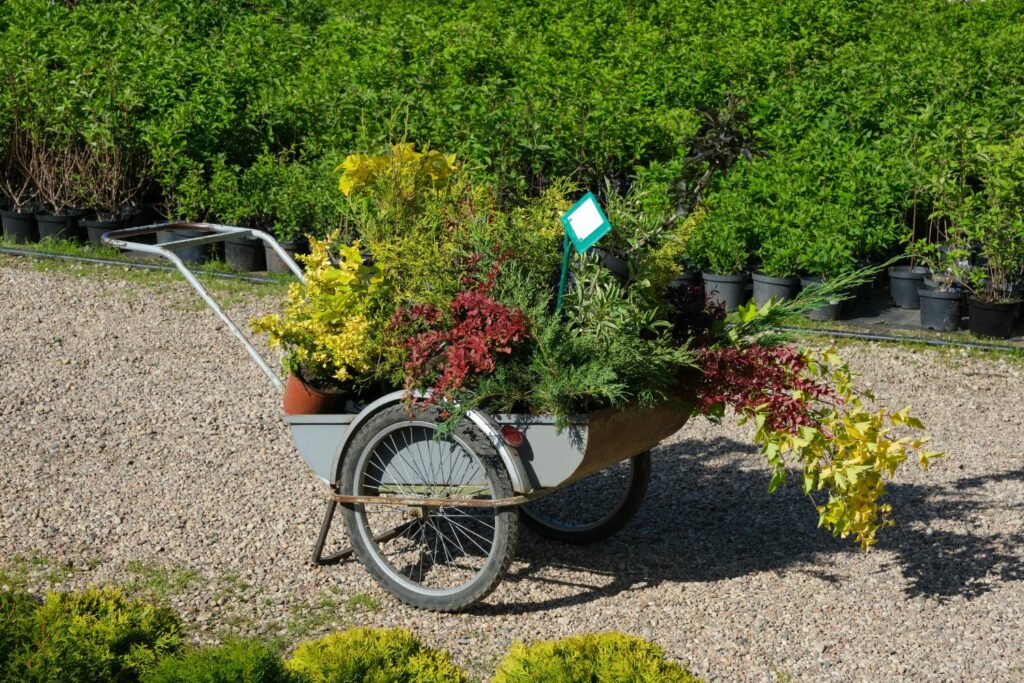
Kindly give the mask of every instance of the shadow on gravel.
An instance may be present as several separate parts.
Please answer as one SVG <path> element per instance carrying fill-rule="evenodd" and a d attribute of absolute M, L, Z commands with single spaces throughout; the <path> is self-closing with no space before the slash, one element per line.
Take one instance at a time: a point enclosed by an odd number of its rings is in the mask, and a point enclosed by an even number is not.
<path fill-rule="evenodd" d="M 591 546 L 568 546 L 524 534 L 517 557 L 526 564 L 505 577 L 510 586 L 522 582 L 523 601 L 504 605 L 482 605 L 473 610 L 483 613 L 518 613 L 548 610 L 613 596 L 633 588 L 655 586 L 665 582 L 713 581 L 794 567 L 820 580 L 838 584 L 846 579 L 829 572 L 826 556 L 860 552 L 847 540 L 835 540 L 817 527 L 817 514 L 794 485 L 767 496 L 767 468 L 742 469 L 738 463 L 757 463 L 758 452 L 748 444 L 722 438 L 710 441 L 689 440 L 656 450 L 649 494 L 637 517 L 619 534 Z M 992 589 L 997 583 L 1024 579 L 1021 551 L 1024 534 L 943 531 L 934 527 L 971 527 L 973 519 L 1001 504 L 983 492 L 984 481 L 965 480 L 942 486 L 892 485 L 889 493 L 900 526 L 886 530 L 879 546 L 895 555 L 895 563 L 908 581 L 907 595 L 942 599 L 958 595 L 974 598 Z M 543 570 L 553 568 L 596 575 L 593 583 L 550 579 Z M 1024 470 L 991 476 L 1024 480 Z"/>
<path fill-rule="evenodd" d="M 960 479 L 949 486 L 896 485 L 891 487 L 891 496 L 895 512 L 904 523 L 890 531 L 892 538 L 886 540 L 884 547 L 897 555 L 896 563 L 909 583 L 906 592 L 911 596 L 928 596 L 943 600 L 955 596 L 975 598 L 993 589 L 997 584 L 1024 580 L 1024 531 L 971 531 L 971 527 L 982 527 L 985 512 L 1006 511 L 1002 517 L 1012 519 L 1019 517 L 1020 502 L 1012 499 L 995 497 L 985 492 L 986 484 L 1010 481 L 1024 482 L 1024 468 L 984 476 Z M 948 530 L 947 526 L 959 526 L 958 530 Z"/>

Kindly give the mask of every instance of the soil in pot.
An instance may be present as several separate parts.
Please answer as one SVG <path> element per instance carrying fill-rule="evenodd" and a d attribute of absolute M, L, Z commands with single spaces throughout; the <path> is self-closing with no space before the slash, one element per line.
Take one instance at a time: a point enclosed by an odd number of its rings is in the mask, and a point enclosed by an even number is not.
<path fill-rule="evenodd" d="M 249 272 L 263 270 L 265 266 L 265 253 L 262 240 L 241 236 L 234 236 L 224 241 L 225 261 L 228 266 L 236 270 Z"/>
<path fill-rule="evenodd" d="M 973 335 L 980 337 L 1008 338 L 1012 336 L 1012 331 L 1017 312 L 1018 302 L 984 302 L 969 296 L 968 300 L 969 316 L 969 329 Z"/>
<path fill-rule="evenodd" d="M 959 328 L 961 308 L 960 310 L 962 296 L 960 292 L 956 290 L 943 291 L 923 287 L 919 289 L 920 311 L 920 328 L 941 331 L 953 331 Z"/>
<path fill-rule="evenodd" d="M 31 211 L 16 212 L 18 211 L 0 210 L 0 221 L 2 225 L 3 233 L 6 238 L 17 243 L 25 243 L 38 242 L 39 237 L 35 214 Z"/>
<path fill-rule="evenodd" d="M 98 217 L 91 219 L 83 219 L 81 222 L 85 228 L 87 233 L 89 243 L 93 246 L 102 246 L 101 238 L 104 233 L 125 227 L 125 223 L 122 218 L 102 217 Z"/>
<path fill-rule="evenodd" d="M 85 211 L 68 210 L 57 214 L 43 213 L 37 213 L 36 218 L 40 240 L 49 238 L 82 241 L 84 237 L 84 231 L 80 223 Z"/>
<path fill-rule="evenodd" d="M 766 303 L 774 297 L 778 301 L 785 301 L 793 298 L 798 293 L 801 283 L 800 279 L 795 277 L 779 278 L 755 272 L 752 276 L 753 284 L 753 297 L 758 306 Z"/>
<path fill-rule="evenodd" d="M 265 257 L 267 272 L 278 274 L 292 274 L 291 270 L 272 248 L 269 244 L 265 244 Z M 280 246 L 294 259 L 295 254 L 300 252 L 301 244 L 297 241 L 290 241 L 286 242 L 279 242 Z"/>
<path fill-rule="evenodd" d="M 706 297 L 724 306 L 727 311 L 733 311 L 746 301 L 748 274 L 746 273 L 735 275 L 719 275 L 707 272 L 702 272 Z"/>
<path fill-rule="evenodd" d="M 207 260 L 210 250 L 207 248 L 211 245 L 201 245 L 193 246 L 182 248 L 172 250 L 183 262 L 190 264 L 202 264 Z M 164 230 L 156 232 L 157 244 L 162 244 L 170 242 L 183 240 L 196 237 L 200 237 L 208 233 L 200 232 L 202 231 L 180 230 Z"/>
<path fill-rule="evenodd" d="M 928 272 L 927 268 L 919 266 L 912 267 L 908 266 L 893 266 L 888 269 L 890 280 L 890 294 L 893 305 L 904 309 L 918 309 L 920 305 L 918 291 L 923 285 L 923 281 Z"/>
<path fill-rule="evenodd" d="M 809 319 L 817 321 L 833 321 L 841 319 L 844 310 L 843 301 L 839 300 L 832 300 L 816 309 L 810 311 L 806 314 Z M 800 281 L 802 287 L 806 288 L 822 284 L 822 280 L 815 278 L 802 277 Z"/>
<path fill-rule="evenodd" d="M 343 409 L 346 397 L 350 394 L 343 392 L 333 392 L 325 391 L 326 387 L 315 387 L 291 373 L 286 382 L 283 400 L 283 410 L 286 415 L 315 414 L 321 414 L 337 412 Z"/>

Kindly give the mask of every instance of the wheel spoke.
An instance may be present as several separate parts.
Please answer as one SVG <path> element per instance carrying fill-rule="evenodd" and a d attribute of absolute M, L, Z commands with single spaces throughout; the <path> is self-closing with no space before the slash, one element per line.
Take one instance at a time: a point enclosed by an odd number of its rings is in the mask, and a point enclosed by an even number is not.
<path fill-rule="evenodd" d="M 405 423 L 383 432 L 367 447 L 358 470 L 360 478 L 359 490 L 374 492 L 382 498 L 382 505 L 368 504 L 356 506 L 371 545 L 386 573 L 418 591 L 448 591 L 471 583 L 492 560 L 498 531 L 496 509 L 475 510 L 457 506 L 434 508 L 386 503 L 387 495 L 398 495 L 404 499 L 470 497 L 484 499 L 497 497 L 484 464 L 458 437 L 434 440 L 435 428 L 431 425 Z M 400 524 L 408 525 L 402 532 L 388 537 L 385 531 L 398 528 Z M 384 533 L 381 542 L 372 541 Z"/>

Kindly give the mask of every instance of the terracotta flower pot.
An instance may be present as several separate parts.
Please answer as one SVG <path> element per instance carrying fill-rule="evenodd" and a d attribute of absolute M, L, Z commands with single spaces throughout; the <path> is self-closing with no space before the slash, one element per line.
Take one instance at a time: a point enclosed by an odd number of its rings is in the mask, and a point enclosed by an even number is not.
<path fill-rule="evenodd" d="M 290 374 L 286 383 L 283 400 L 284 414 L 289 415 L 312 414 L 320 414 L 336 412 L 344 406 L 344 394 L 326 393 L 318 391 L 304 382 L 294 374 Z"/>

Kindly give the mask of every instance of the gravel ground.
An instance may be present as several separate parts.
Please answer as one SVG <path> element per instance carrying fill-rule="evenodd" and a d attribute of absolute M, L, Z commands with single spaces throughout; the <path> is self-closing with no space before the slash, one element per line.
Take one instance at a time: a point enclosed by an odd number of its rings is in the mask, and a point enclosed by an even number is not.
<path fill-rule="evenodd" d="M 279 397 L 259 371 L 182 283 L 143 286 L 109 271 L 38 270 L 23 261 L 0 260 L 3 313 L 0 329 L 0 417 L 6 426 L 0 459 L 0 562 L 36 591 L 111 583 L 166 600 L 181 612 L 199 642 L 233 633 L 294 640 L 349 625 L 404 625 L 429 644 L 450 649 L 460 663 L 484 678 L 513 639 L 555 638 L 591 630 L 617 629 L 652 639 L 709 681 L 851 680 L 1018 681 L 1024 679 L 1024 443 L 1021 365 L 952 352 L 918 351 L 893 346 L 848 346 L 845 353 L 881 401 L 894 407 L 913 404 L 940 448 L 951 453 L 925 473 L 910 467 L 890 489 L 899 524 L 867 555 L 817 529 L 814 509 L 793 490 L 766 496 L 767 472 L 739 428 L 694 421 L 656 451 L 650 497 L 626 531 L 596 547 L 566 547 L 525 533 L 512 572 L 486 603 L 466 614 L 438 615 L 405 608 L 379 589 L 358 564 L 313 568 L 308 559 L 322 510 L 322 486 L 295 453 L 279 414 Z M 233 308 L 240 317 L 275 306 L 275 298 L 251 298 Z"/>

